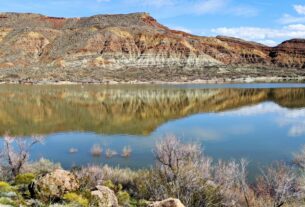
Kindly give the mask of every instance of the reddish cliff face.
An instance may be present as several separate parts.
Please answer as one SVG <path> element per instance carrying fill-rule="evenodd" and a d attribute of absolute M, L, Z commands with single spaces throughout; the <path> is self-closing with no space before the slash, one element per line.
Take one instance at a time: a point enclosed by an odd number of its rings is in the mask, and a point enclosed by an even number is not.
<path fill-rule="evenodd" d="M 229 77 L 233 75 L 237 77 L 241 67 L 243 72 L 240 77 L 252 75 L 259 76 L 269 75 L 269 71 L 279 71 L 279 76 L 283 76 L 283 70 L 290 70 L 287 76 L 298 75 L 304 75 L 305 61 L 305 40 L 299 39 L 287 41 L 273 48 L 263 45 L 234 38 L 220 36 L 215 38 L 201 37 L 170 29 L 160 24 L 147 13 L 139 13 L 124 15 L 100 15 L 84 18 L 59 18 L 33 14 L 4 13 L 0 14 L 0 79 L 5 80 L 14 78 L 20 80 L 39 79 L 70 80 L 72 76 L 74 81 L 78 79 L 76 75 L 84 79 L 122 79 L 121 75 L 128 78 L 128 80 L 137 79 L 154 80 L 171 75 L 182 77 L 182 79 L 192 76 L 202 79 L 208 79 L 214 77 Z M 265 74 L 256 68 L 265 69 Z"/>
<path fill-rule="evenodd" d="M 305 69 L 305 39 L 291 39 L 293 40 L 286 41 L 276 47 L 271 49 L 269 55 L 272 59 L 271 58 L 272 63 L 276 64 L 281 67 L 288 67 L 301 68 Z"/>

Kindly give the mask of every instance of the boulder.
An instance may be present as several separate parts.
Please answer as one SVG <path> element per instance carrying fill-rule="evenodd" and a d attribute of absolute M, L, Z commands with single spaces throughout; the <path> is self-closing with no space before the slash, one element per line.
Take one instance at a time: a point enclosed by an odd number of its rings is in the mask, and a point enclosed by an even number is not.
<path fill-rule="evenodd" d="M 47 198 L 59 198 L 63 196 L 65 194 L 72 191 L 75 191 L 79 189 L 79 183 L 75 175 L 67 171 L 59 169 L 45 175 L 40 178 L 35 182 L 35 186 L 37 193 L 40 197 Z"/>
<path fill-rule="evenodd" d="M 119 207 L 117 198 L 115 194 L 112 190 L 107 187 L 103 186 L 96 186 L 97 190 L 91 192 L 91 194 L 96 202 L 93 204 L 90 205 L 93 207 L 93 206 L 98 207 Z"/>
<path fill-rule="evenodd" d="M 149 207 L 185 207 L 181 202 L 179 199 L 170 198 L 162 201 L 155 202 L 149 205 Z"/>

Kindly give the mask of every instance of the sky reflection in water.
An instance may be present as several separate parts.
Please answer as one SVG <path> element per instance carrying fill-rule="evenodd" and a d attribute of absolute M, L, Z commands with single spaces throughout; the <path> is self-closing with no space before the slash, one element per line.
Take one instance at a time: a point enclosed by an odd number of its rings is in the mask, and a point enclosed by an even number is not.
<path fill-rule="evenodd" d="M 153 147 L 156 140 L 160 139 L 167 134 L 174 134 L 185 142 L 192 142 L 200 144 L 207 155 L 211 156 L 216 159 L 223 159 L 227 160 L 245 158 L 250 161 L 250 169 L 256 171 L 263 166 L 279 160 L 290 162 L 294 153 L 305 143 L 305 109 L 289 109 L 283 108 L 272 102 L 265 102 L 256 105 L 225 112 L 211 113 L 192 115 L 188 117 L 170 121 L 156 129 L 151 135 L 147 136 L 117 135 L 101 135 L 93 133 L 86 133 L 76 132 L 55 134 L 47 136 L 45 143 L 41 146 L 36 146 L 33 152 L 33 158 L 46 157 L 57 162 L 61 162 L 64 167 L 71 167 L 77 165 L 86 165 L 90 163 L 97 164 L 109 164 L 115 166 L 137 168 L 150 167 L 153 163 Z M 93 158 L 90 154 L 90 149 L 92 145 L 97 143 L 103 145 L 103 149 L 110 148 L 119 152 L 124 146 L 128 145 L 132 147 L 133 151 L 132 156 L 128 159 L 118 156 L 108 159 L 104 156 L 100 158 Z M 72 147 L 79 149 L 79 152 L 75 154 L 69 154 L 68 150 Z"/>

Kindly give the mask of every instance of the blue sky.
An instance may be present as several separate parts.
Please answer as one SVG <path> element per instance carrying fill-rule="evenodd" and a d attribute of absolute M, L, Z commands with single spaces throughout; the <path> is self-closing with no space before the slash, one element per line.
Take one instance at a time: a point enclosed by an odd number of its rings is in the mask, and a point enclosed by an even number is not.
<path fill-rule="evenodd" d="M 297 38 L 305 38 L 305 0 L 246 0 L 242 1 L 234 0 L 0 0 L 0 12 L 28 12 L 39 13 L 51 16 L 76 17 L 89 16 L 97 14 L 109 14 L 139 12 L 148 12 L 160 22 L 171 28 L 182 30 L 198 35 L 210 36 L 223 35 L 239 37 L 247 40 L 256 41 L 270 45 L 275 45 L 286 39 Z"/>

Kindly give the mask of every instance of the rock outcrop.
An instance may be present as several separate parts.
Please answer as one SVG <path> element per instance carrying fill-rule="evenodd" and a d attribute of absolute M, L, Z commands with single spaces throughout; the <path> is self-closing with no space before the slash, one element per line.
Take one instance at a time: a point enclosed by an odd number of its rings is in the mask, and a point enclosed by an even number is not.
<path fill-rule="evenodd" d="M 37 191 L 38 196 L 42 198 L 48 199 L 53 198 L 60 198 L 65 194 L 69 192 L 78 190 L 79 188 L 79 183 L 76 177 L 76 176 L 69 172 L 64 170 L 59 169 L 47 174 L 39 179 L 35 182 L 35 187 Z"/>
<path fill-rule="evenodd" d="M 234 38 L 224 37 L 204 37 L 196 36 L 183 32 L 172 30 L 160 24 L 147 13 L 138 13 L 123 15 L 100 15 L 84 18 L 63 18 L 49 17 L 37 14 L 0 13 L 0 81 L 16 81 L 31 82 L 36 80 L 59 81 L 104 82 L 111 80 L 124 81 L 140 80 L 145 81 L 161 80 L 170 81 L 182 81 L 196 79 L 209 79 L 213 77 L 282 76 L 283 72 L 287 76 L 303 76 L 305 72 L 305 40 L 299 39 L 287 41 L 274 48 L 263 45 Z"/>
<path fill-rule="evenodd" d="M 162 200 L 164 201 L 155 202 L 148 206 L 151 207 L 185 207 L 181 202 L 180 200 L 172 198 L 168 198 L 170 199 Z"/>
<path fill-rule="evenodd" d="M 115 194 L 112 190 L 107 187 L 103 186 L 96 186 L 97 190 L 91 192 L 92 197 L 93 197 L 96 202 L 94 205 L 94 206 L 99 207 L 119 207 L 118 202 L 118 200 Z"/>

